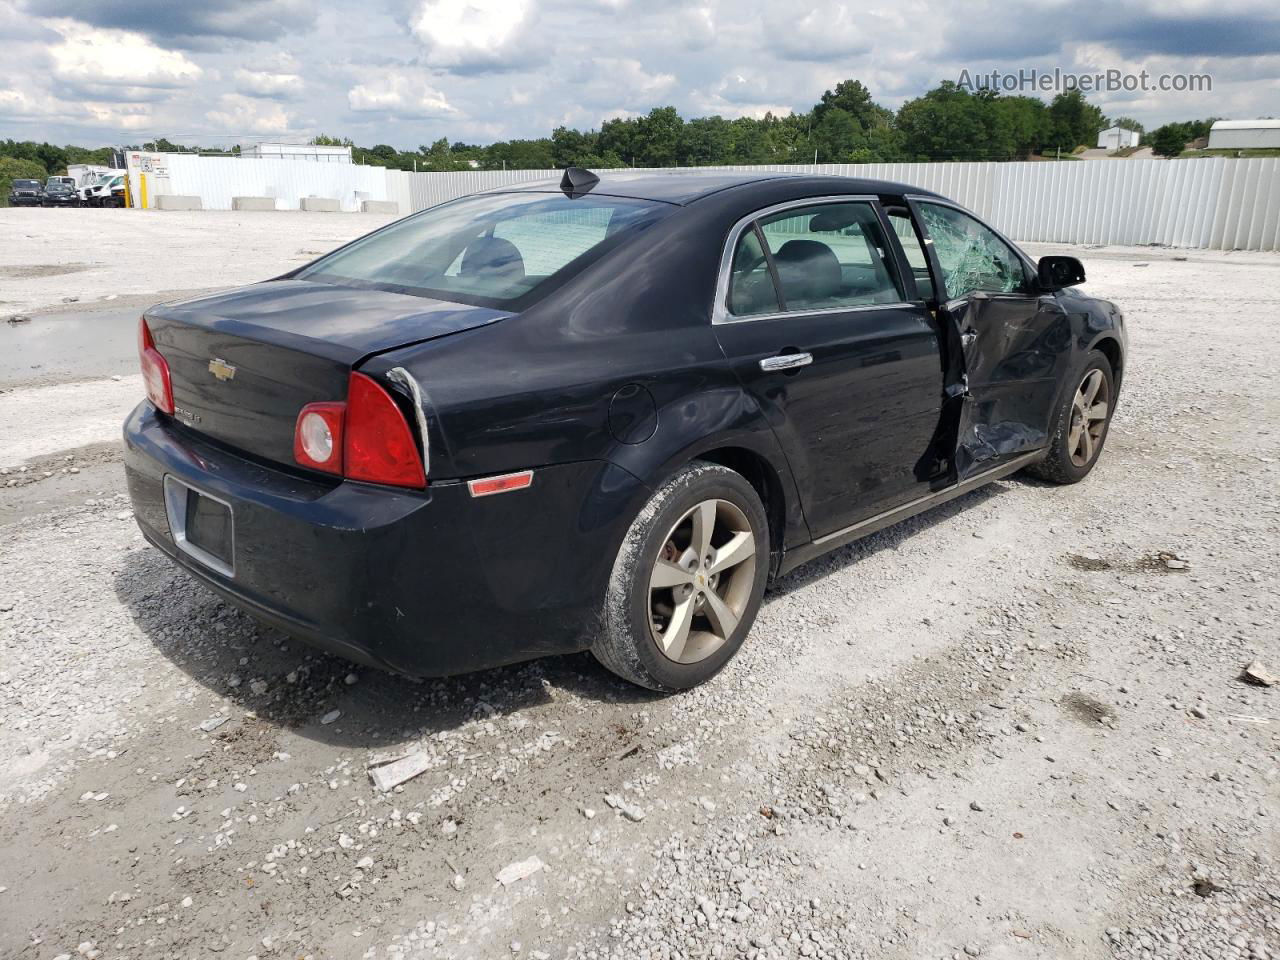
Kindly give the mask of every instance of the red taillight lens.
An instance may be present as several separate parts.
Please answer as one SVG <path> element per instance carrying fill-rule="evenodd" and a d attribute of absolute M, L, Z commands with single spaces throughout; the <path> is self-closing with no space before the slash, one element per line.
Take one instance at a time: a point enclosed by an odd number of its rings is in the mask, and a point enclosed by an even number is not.
<path fill-rule="evenodd" d="M 389 393 L 374 380 L 360 373 L 352 373 L 349 381 L 344 450 L 344 476 L 354 480 L 408 487 L 423 488 L 426 482 L 421 454 L 406 418 Z"/>
<path fill-rule="evenodd" d="M 170 372 L 167 362 L 155 347 L 149 328 L 144 318 L 140 319 L 138 339 L 141 370 L 148 399 L 161 411 L 167 414 L 174 414 L 174 405 Z"/>
<path fill-rule="evenodd" d="M 349 380 L 347 403 L 327 402 L 309 404 L 302 409 L 295 424 L 294 455 L 300 465 L 365 482 L 423 489 L 426 483 L 422 457 L 408 422 L 391 395 L 374 380 L 360 373 L 352 373 Z"/>
<path fill-rule="evenodd" d="M 296 461 L 301 465 L 331 473 L 341 475 L 343 466 L 343 433 L 346 404 L 338 402 L 309 403 L 300 413 L 295 425 L 294 452 Z"/>

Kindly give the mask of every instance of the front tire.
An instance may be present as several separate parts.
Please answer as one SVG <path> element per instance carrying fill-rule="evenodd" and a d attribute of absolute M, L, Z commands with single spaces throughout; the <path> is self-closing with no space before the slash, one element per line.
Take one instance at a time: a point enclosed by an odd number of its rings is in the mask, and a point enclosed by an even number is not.
<path fill-rule="evenodd" d="M 758 614 L 768 574 L 770 550 L 767 514 L 756 490 L 739 474 L 723 466 L 699 461 L 688 465 L 656 491 L 629 528 L 616 559 L 604 602 L 601 634 L 592 648 L 593 655 L 607 668 L 628 681 L 655 691 L 671 692 L 692 688 L 713 677 L 739 649 Z"/>
<path fill-rule="evenodd" d="M 1048 454 L 1044 460 L 1027 468 L 1027 473 L 1055 484 L 1072 484 L 1083 480 L 1095 466 L 1103 448 L 1115 404 L 1114 376 L 1109 360 L 1099 351 L 1094 350 L 1087 356 L 1085 365 L 1075 378 L 1074 388 L 1064 397 L 1056 414 Z"/>

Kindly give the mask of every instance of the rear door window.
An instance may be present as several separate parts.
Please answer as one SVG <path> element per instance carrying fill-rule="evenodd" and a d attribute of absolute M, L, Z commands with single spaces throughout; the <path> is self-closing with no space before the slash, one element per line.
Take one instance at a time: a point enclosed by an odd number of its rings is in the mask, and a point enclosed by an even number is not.
<path fill-rule="evenodd" d="M 743 232 L 737 244 L 731 270 L 728 310 L 735 316 L 747 316 L 777 313 L 781 308 L 768 259 L 755 227 L 752 225 Z"/>
<path fill-rule="evenodd" d="M 887 218 L 903 250 L 905 257 L 914 277 L 918 294 L 922 299 L 929 300 L 934 299 L 933 285 L 927 258 L 919 236 L 909 211 L 903 208 L 894 208 L 886 211 Z"/>
<path fill-rule="evenodd" d="M 791 312 L 840 309 L 870 305 L 902 302 L 904 297 L 875 208 L 867 201 L 822 204 L 788 209 L 758 221 L 773 261 L 785 310 Z"/>

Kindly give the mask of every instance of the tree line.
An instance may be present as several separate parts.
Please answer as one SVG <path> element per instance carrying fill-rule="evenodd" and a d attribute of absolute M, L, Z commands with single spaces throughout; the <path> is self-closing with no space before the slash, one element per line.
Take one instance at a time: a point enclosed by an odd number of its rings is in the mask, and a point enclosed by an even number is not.
<path fill-rule="evenodd" d="M 1080 144 L 1092 145 L 1108 119 L 1077 90 L 1061 94 L 1048 103 L 1033 97 L 1005 96 L 989 91 L 967 92 L 948 80 L 894 112 L 877 103 L 862 82 L 850 79 L 837 84 L 806 112 L 731 119 L 715 116 L 686 119 L 672 106 L 655 107 L 643 116 L 606 120 L 597 131 L 558 127 L 548 137 L 502 141 L 483 146 L 441 139 L 408 152 L 384 143 L 362 148 L 348 139 L 317 137 L 314 143 L 351 145 L 357 160 L 406 170 L 514 169 L 655 167 L 748 164 L 896 162 L 1025 159 L 1048 150 L 1068 155 Z"/>
<path fill-rule="evenodd" d="M 404 170 L 434 171 L 520 169 L 649 167 L 764 164 L 1022 160 L 1038 156 L 1070 157 L 1077 148 L 1094 145 L 1099 131 L 1114 124 L 1137 130 L 1158 155 L 1177 156 L 1188 141 L 1207 135 L 1212 119 L 1166 124 L 1147 135 L 1136 121 L 1122 117 L 1108 118 L 1078 90 L 1060 93 L 1050 101 L 983 90 L 971 92 L 948 80 L 893 111 L 875 102 L 870 91 L 858 80 L 848 79 L 827 90 L 807 112 L 728 119 L 717 115 L 686 119 L 672 106 L 655 107 L 643 116 L 611 119 L 591 131 L 559 126 L 546 138 L 504 140 L 482 146 L 443 138 L 414 150 L 402 150 L 387 144 L 360 147 L 347 138 L 317 136 L 314 144 L 351 146 L 355 161 Z M 0 190 L 13 178 L 40 178 L 65 172 L 68 163 L 109 163 L 110 147 L 88 148 L 3 139 L 0 143 Z M 123 149 L 236 156 L 241 148 L 212 149 L 176 144 L 162 137 Z"/>

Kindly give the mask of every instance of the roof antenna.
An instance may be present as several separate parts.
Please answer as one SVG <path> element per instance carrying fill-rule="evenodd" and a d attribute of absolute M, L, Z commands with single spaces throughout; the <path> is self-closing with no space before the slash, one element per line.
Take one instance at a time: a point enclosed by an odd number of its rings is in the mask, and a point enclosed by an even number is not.
<path fill-rule="evenodd" d="M 577 195 L 583 195 L 590 191 L 599 181 L 599 177 L 586 169 L 570 166 L 565 169 L 560 185 L 560 189 L 571 198 Z"/>

